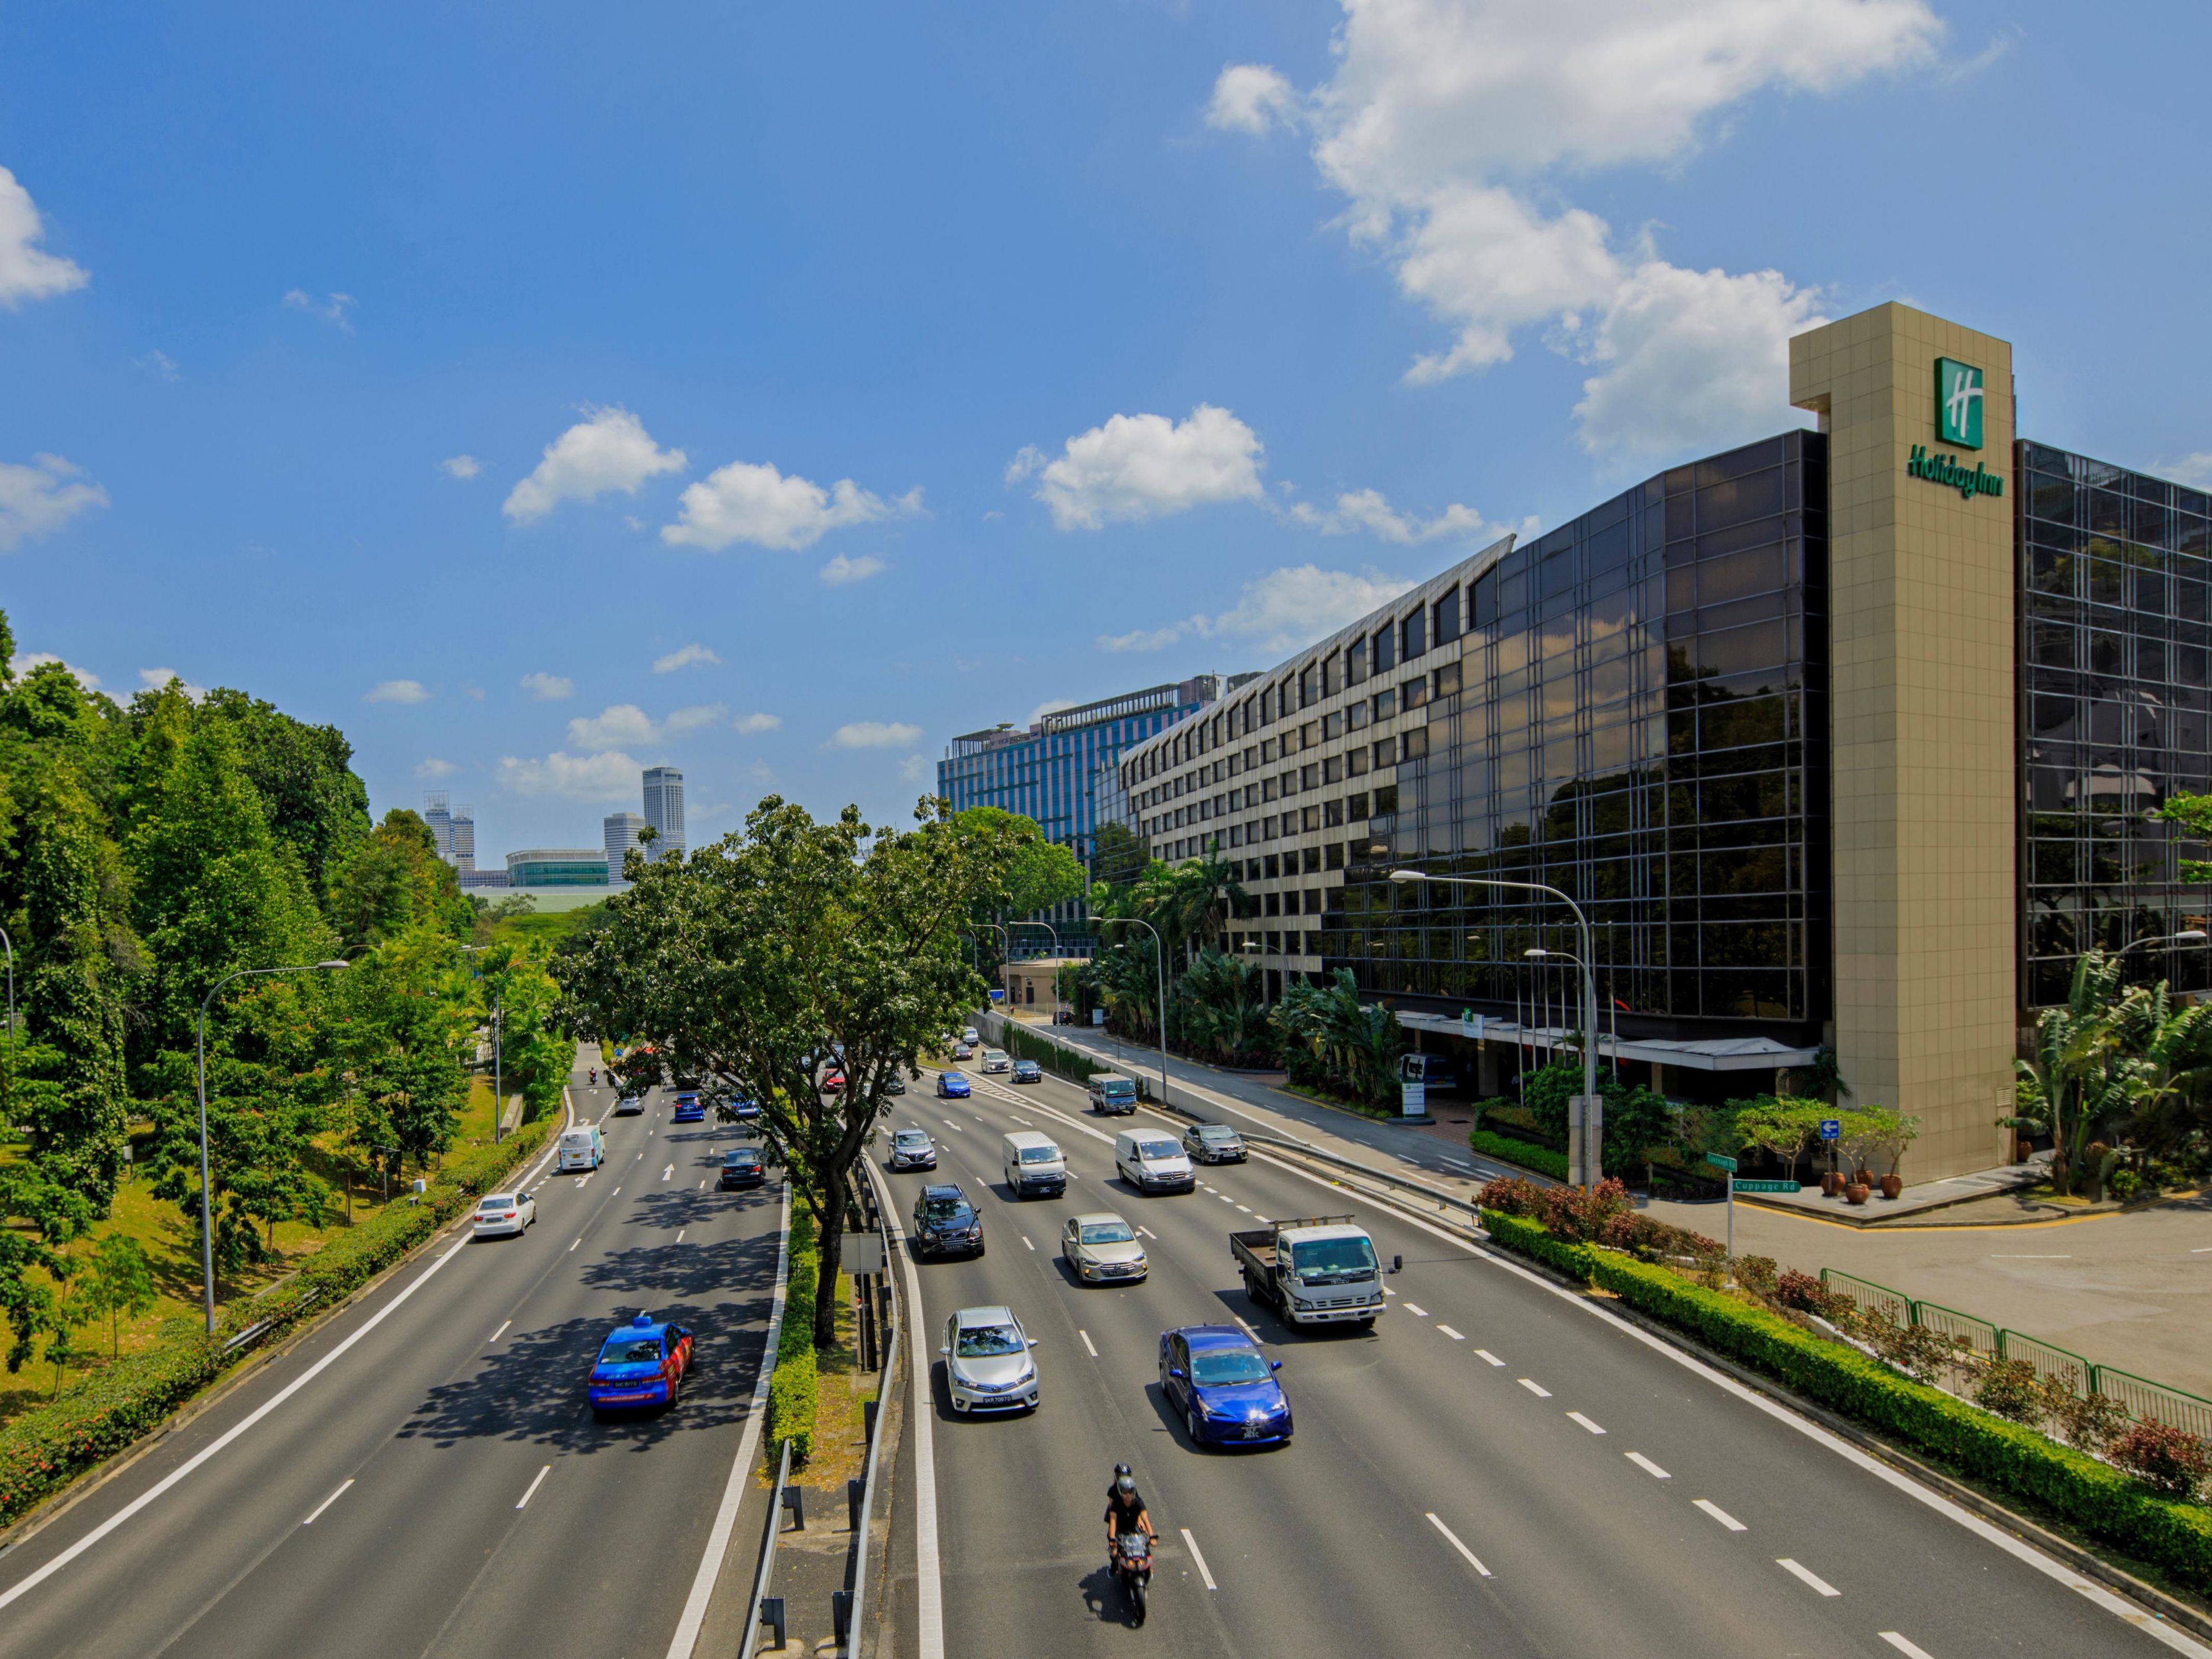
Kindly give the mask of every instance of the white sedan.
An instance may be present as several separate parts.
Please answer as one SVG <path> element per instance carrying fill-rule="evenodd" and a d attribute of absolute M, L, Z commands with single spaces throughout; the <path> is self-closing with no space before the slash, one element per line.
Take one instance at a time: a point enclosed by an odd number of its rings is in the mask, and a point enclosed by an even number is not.
<path fill-rule="evenodd" d="M 1148 1277 L 1148 1262 L 1143 1248 L 1127 1220 L 1113 1212 L 1094 1212 L 1071 1218 L 1064 1226 L 1061 1242 L 1062 1257 L 1084 1283 L 1131 1282 Z"/>
<path fill-rule="evenodd" d="M 955 1412 L 1036 1410 L 1039 1398 L 1037 1370 L 1030 1352 L 1035 1346 L 1008 1307 L 994 1306 L 959 1310 L 947 1319 L 942 1355 L 945 1356 L 948 1391 Z"/>
<path fill-rule="evenodd" d="M 480 1200 L 473 1216 L 473 1237 L 479 1238 L 503 1236 L 520 1236 L 535 1221 L 535 1200 L 528 1193 L 485 1194 Z"/>

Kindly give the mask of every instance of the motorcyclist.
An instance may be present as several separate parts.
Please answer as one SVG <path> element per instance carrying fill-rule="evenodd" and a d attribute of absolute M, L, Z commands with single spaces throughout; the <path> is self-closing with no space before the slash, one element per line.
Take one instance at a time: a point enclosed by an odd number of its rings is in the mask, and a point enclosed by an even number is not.
<path fill-rule="evenodd" d="M 596 1087 L 598 1081 L 598 1069 L 595 1066 L 589 1068 L 589 1079 L 591 1086 Z"/>
<path fill-rule="evenodd" d="M 1118 1539 L 1126 1533 L 1140 1532 L 1152 1540 L 1158 1538 L 1145 1501 L 1138 1491 L 1129 1465 L 1117 1462 L 1114 1480 L 1108 1488 L 1107 1504 L 1103 1518 L 1106 1526 L 1109 1567 L 1116 1564 Z"/>

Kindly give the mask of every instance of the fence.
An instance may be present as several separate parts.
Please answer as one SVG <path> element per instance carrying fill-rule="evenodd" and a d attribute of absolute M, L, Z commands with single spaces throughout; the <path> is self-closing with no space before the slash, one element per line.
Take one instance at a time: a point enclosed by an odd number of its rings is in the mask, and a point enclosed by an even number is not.
<path fill-rule="evenodd" d="M 1931 1303 L 1920 1302 L 1893 1290 L 1834 1269 L 1821 1270 L 1822 1285 L 1849 1298 L 1863 1312 L 1881 1315 L 1897 1326 L 1928 1328 L 1986 1358 L 2020 1361 L 2031 1364 L 2039 1377 L 2060 1379 L 2080 1397 L 2099 1395 L 2118 1404 L 2138 1421 L 2163 1423 L 2212 1441 L 2212 1401 L 2104 1365 L 2038 1339 Z"/>
<path fill-rule="evenodd" d="M 902 1350 L 898 1298 L 895 1288 L 890 1297 L 878 1299 L 889 1304 L 888 1329 L 878 1335 L 877 1352 L 880 1370 L 877 1400 L 868 1424 L 868 1449 L 853 1528 L 854 1534 L 849 1595 L 843 1616 L 844 1653 L 857 1656 L 866 1638 L 871 1527 L 878 1486 L 880 1455 Z M 898 1255 L 898 1242 L 892 1236 L 890 1206 L 880 1201 L 878 1173 L 872 1164 L 866 1165 L 865 1194 L 884 1246 L 885 1285 L 895 1285 L 894 1266 Z"/>

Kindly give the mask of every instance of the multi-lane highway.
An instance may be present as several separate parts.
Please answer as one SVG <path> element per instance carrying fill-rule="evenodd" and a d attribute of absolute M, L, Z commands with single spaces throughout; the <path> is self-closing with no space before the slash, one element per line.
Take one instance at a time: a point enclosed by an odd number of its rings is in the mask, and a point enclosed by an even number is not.
<path fill-rule="evenodd" d="M 1103 1494 L 1117 1460 L 1133 1465 L 1163 1540 L 1145 1650 L 1191 1655 L 1300 1656 L 1376 1652 L 1548 1656 L 1933 1656 L 2206 1651 L 2176 1632 L 2134 1625 L 2114 1599 L 1555 1285 L 1314 1179 L 1261 1162 L 1206 1171 L 1193 1195 L 1142 1198 L 1114 1177 L 1110 1133 L 1129 1121 L 1094 1117 L 1079 1090 L 1055 1079 L 1019 1087 L 972 1073 L 972 1101 L 906 1096 L 886 1126 L 924 1127 L 940 1146 L 940 1172 L 885 1176 L 902 1215 L 926 1180 L 957 1182 L 984 1212 L 986 1256 L 919 1265 L 942 1596 L 942 1649 L 924 1640 L 910 1515 L 885 1602 L 897 1654 L 1127 1653 L 1133 1638 L 1104 1567 Z M 1314 1213 L 1353 1213 L 1404 1266 L 1374 1333 L 1293 1334 L 1245 1298 L 1226 1242 L 1231 1227 Z M 1156 1386 L 1158 1334 L 1172 1325 L 1233 1321 L 1256 1329 L 1293 1401 L 1298 1432 L 1289 1448 L 1250 1455 L 1194 1451 Z M 1011 1305 L 1040 1343 L 1042 1403 L 1034 1417 L 973 1419 L 950 1412 L 936 1352 L 949 1311 L 989 1303 Z M 1055 1240 L 1066 1217 L 1104 1208 L 1140 1226 L 1152 1264 L 1150 1282 L 1129 1288 L 1080 1287 L 1060 1263 Z M 1000 1178 L 999 1133 L 1019 1127 L 1053 1134 L 1075 1176 L 1064 1200 L 1014 1200 Z"/>
<path fill-rule="evenodd" d="M 715 1146 L 734 1144 L 730 1128 L 669 1126 L 665 1097 L 653 1097 L 643 1116 L 605 1117 L 607 1162 L 588 1178 L 531 1169 L 539 1220 L 522 1238 L 470 1242 L 466 1229 L 441 1240 L 19 1546 L 0 1553 L 0 1656 L 65 1656 L 540 1654 L 660 1656 L 669 1652 L 732 1474 L 774 1292 L 780 1194 L 717 1192 Z M 599 1423 L 586 1407 L 582 1385 L 598 1344 L 616 1322 L 643 1308 L 696 1330 L 700 1360 L 681 1405 L 666 1414 Z M 611 1093 L 574 1088 L 580 1121 L 605 1114 Z"/>

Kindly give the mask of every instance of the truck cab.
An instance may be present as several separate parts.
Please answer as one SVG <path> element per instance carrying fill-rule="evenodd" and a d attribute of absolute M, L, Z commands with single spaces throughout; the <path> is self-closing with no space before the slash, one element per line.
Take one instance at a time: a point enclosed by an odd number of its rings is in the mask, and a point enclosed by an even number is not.
<path fill-rule="evenodd" d="M 1370 1236 L 1349 1216 L 1288 1219 L 1231 1235 L 1232 1255 L 1241 1267 L 1248 1297 L 1274 1310 L 1292 1326 L 1353 1322 L 1369 1328 L 1385 1309 L 1379 1261 Z"/>

